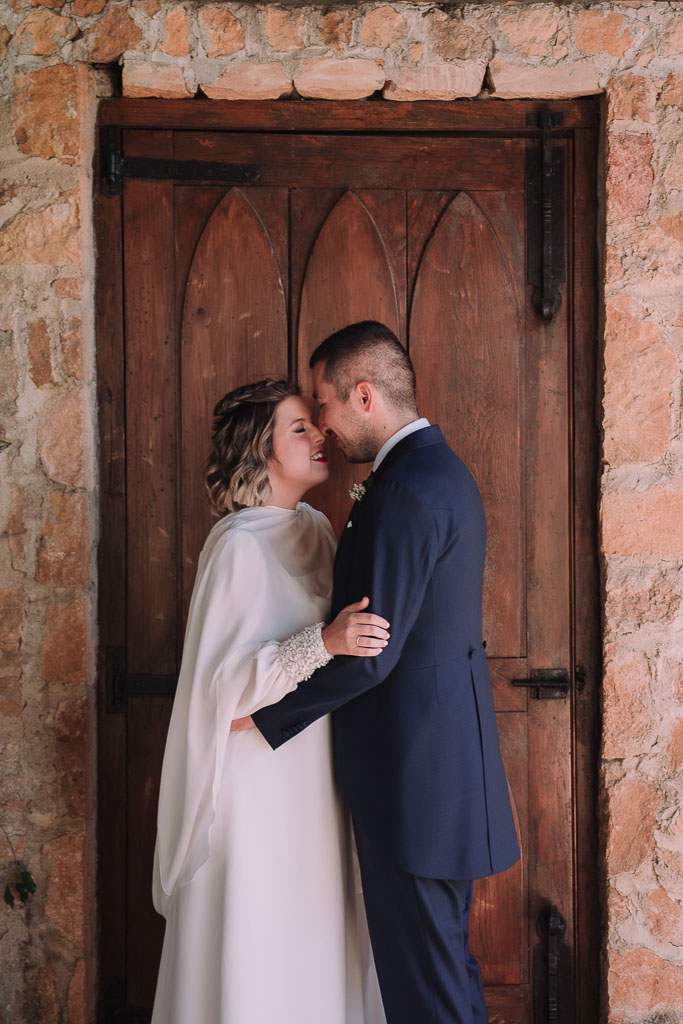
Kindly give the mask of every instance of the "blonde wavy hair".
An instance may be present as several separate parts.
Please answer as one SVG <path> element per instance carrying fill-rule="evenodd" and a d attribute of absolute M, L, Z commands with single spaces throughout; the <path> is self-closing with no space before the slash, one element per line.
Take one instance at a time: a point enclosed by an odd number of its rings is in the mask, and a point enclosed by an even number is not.
<path fill-rule="evenodd" d="M 240 387 L 226 394 L 215 406 L 211 446 L 206 464 L 205 485 L 213 511 L 218 517 L 244 508 L 259 506 L 269 495 L 268 463 L 274 457 L 273 436 L 277 406 L 286 398 L 301 395 L 297 385 L 284 380 L 267 379 Z"/>

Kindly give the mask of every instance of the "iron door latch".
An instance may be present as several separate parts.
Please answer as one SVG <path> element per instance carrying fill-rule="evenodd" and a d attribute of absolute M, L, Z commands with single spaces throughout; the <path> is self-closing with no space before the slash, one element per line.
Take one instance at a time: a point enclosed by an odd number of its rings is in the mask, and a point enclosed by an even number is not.
<path fill-rule="evenodd" d="M 566 669 L 558 668 L 549 669 L 532 669 L 528 679 L 511 679 L 512 686 L 530 688 L 535 699 L 562 699 L 568 696 L 570 688 L 569 673 Z M 580 691 L 585 687 L 586 671 L 584 667 L 580 665 L 576 667 L 574 679 L 574 689 Z"/>

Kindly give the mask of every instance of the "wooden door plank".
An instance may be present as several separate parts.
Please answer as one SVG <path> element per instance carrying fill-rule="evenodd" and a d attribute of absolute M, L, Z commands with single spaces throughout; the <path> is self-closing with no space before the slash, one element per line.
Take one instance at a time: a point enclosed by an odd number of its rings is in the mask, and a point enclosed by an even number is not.
<path fill-rule="evenodd" d="M 525 149 L 523 139 L 481 138 L 474 147 L 470 139 L 434 136 L 421 140 L 399 136 L 356 135 L 349 137 L 333 135 L 294 135 L 243 133 L 207 133 L 188 131 L 179 134 L 175 147 L 176 160 L 216 161 L 254 166 L 260 171 L 258 185 L 275 187 L 340 188 L 363 189 L 392 187 L 396 188 L 514 190 L 523 188 Z"/>
<path fill-rule="evenodd" d="M 99 1013 L 102 1009 L 103 998 L 120 985 L 125 977 L 126 917 L 125 864 L 126 860 L 126 798 L 125 775 L 120 768 L 126 764 L 126 720 L 124 715 L 109 712 L 107 704 L 106 658 L 108 648 L 126 646 L 126 576 L 121 554 L 125 549 L 126 518 L 125 473 L 125 396 L 123 318 L 122 204 L 120 197 L 106 198 L 98 192 L 94 199 L 94 220 L 97 260 L 95 303 L 98 371 L 97 392 L 100 458 L 100 516 L 101 530 L 98 548 L 98 612 L 99 634 L 98 662 L 97 821 L 97 880 L 99 935 L 98 951 L 99 973 Z"/>
<path fill-rule="evenodd" d="M 523 355 L 523 334 L 515 284 L 524 275 L 521 237 L 505 252 L 495 230 L 473 198 L 463 192 L 452 199 L 436 225 L 422 255 L 414 287 L 410 319 L 409 350 L 416 370 L 420 410 L 432 421 L 440 424 L 448 441 L 476 478 L 487 510 L 487 565 L 484 596 L 484 634 L 488 640 L 487 653 L 495 657 L 521 657 L 526 653 L 523 582 L 525 505 L 523 487 L 525 477 L 522 445 L 523 413 L 520 397 L 520 368 Z"/>
<path fill-rule="evenodd" d="M 569 192 L 570 221 L 569 225 L 570 263 L 573 275 L 573 297 L 569 311 L 572 334 L 573 392 L 574 551 L 573 555 L 574 573 L 573 586 L 575 663 L 586 669 L 585 688 L 574 695 L 574 787 L 576 807 L 576 868 L 579 881 L 576 903 L 577 932 L 575 945 L 577 1021 L 590 1021 L 598 1003 L 600 965 L 596 950 L 600 949 L 601 905 L 598 878 L 599 853 L 596 820 L 600 734 L 598 713 L 601 682 L 600 631 L 600 594 L 597 539 L 598 475 L 599 443 L 595 412 L 597 372 L 597 276 L 596 255 L 597 133 L 593 128 L 574 132 L 573 188 Z"/>
<path fill-rule="evenodd" d="M 311 399 L 310 373 L 308 366 L 311 353 L 326 336 L 350 323 L 370 319 L 384 323 L 396 333 L 400 333 L 402 279 L 396 277 L 397 253 L 404 253 L 404 199 L 400 193 L 392 197 L 376 197 L 370 205 L 385 218 L 393 215 L 392 237 L 386 239 L 395 252 L 390 258 L 376 221 L 363 201 L 364 191 L 348 191 L 343 194 L 327 216 L 313 245 L 307 265 L 302 289 L 298 320 L 297 358 L 300 384 L 307 398 Z M 369 466 L 349 465 L 332 441 L 328 440 L 326 449 L 330 463 L 330 481 L 314 490 L 311 496 L 331 520 L 335 532 L 339 534 L 348 515 L 351 503 L 348 492 L 353 483 L 368 475 Z M 308 198 L 313 205 L 316 201 L 316 193 L 311 193 Z"/>
<path fill-rule="evenodd" d="M 298 102 L 196 100 L 189 104 L 183 100 L 172 100 L 119 98 L 102 100 L 99 109 L 99 124 L 118 125 L 134 128 L 198 128 L 213 131 L 247 127 L 252 130 L 365 132 L 370 131 L 422 133 L 444 131 L 470 134 L 497 131 L 528 133 L 527 115 L 550 105 L 548 100 L 458 100 L 454 102 L 387 102 L 307 100 Z M 599 126 L 599 99 L 551 100 L 552 110 L 562 114 L 564 130 Z"/>
<path fill-rule="evenodd" d="M 271 238 L 249 198 L 255 193 L 234 189 L 225 195 L 207 222 L 195 250 L 187 280 L 184 302 L 181 351 L 182 413 L 182 574 L 183 622 L 187 615 L 199 552 L 214 521 L 204 491 L 204 469 L 210 438 L 215 403 L 227 392 L 241 385 L 268 377 L 287 378 L 288 333 L 286 299 L 280 263 Z M 286 231 L 288 208 L 286 193 L 268 190 L 272 216 L 278 215 L 285 226 L 280 228 L 281 238 Z"/>

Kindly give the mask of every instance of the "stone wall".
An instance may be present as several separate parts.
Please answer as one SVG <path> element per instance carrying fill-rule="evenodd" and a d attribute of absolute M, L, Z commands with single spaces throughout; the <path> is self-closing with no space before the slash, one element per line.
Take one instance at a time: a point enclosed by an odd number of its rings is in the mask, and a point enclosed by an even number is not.
<path fill-rule="evenodd" d="M 94 877 L 94 684 L 97 506 L 91 161 L 97 98 L 119 87 L 129 96 L 256 98 L 305 97 L 360 98 L 382 90 L 386 101 L 472 97 L 563 97 L 605 92 L 603 261 L 604 265 L 604 466 L 601 496 L 605 657 L 602 783 L 605 906 L 605 1018 L 613 1024 L 683 1021 L 683 700 L 682 633 L 683 467 L 680 364 L 683 351 L 683 60 L 683 5 L 665 2 L 432 4 L 428 2 L 319 5 L 82 0 L 1 0 L 0 7 L 1 106 L 0 333 L 0 823 L 39 886 L 25 907 L 0 910 L 0 1019 L 28 1024 L 92 1022 L 96 973 Z M 0 885 L 11 879 L 12 852 L 0 830 Z"/>

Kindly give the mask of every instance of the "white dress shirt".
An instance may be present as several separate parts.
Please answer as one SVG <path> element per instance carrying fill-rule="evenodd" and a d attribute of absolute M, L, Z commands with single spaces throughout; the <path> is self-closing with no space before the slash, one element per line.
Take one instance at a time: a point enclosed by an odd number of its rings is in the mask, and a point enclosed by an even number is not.
<path fill-rule="evenodd" d="M 415 420 L 402 427 L 387 439 L 378 452 L 373 464 L 373 473 L 377 470 L 382 461 L 393 447 L 404 438 L 414 432 L 430 425 L 429 420 L 423 417 Z"/>

